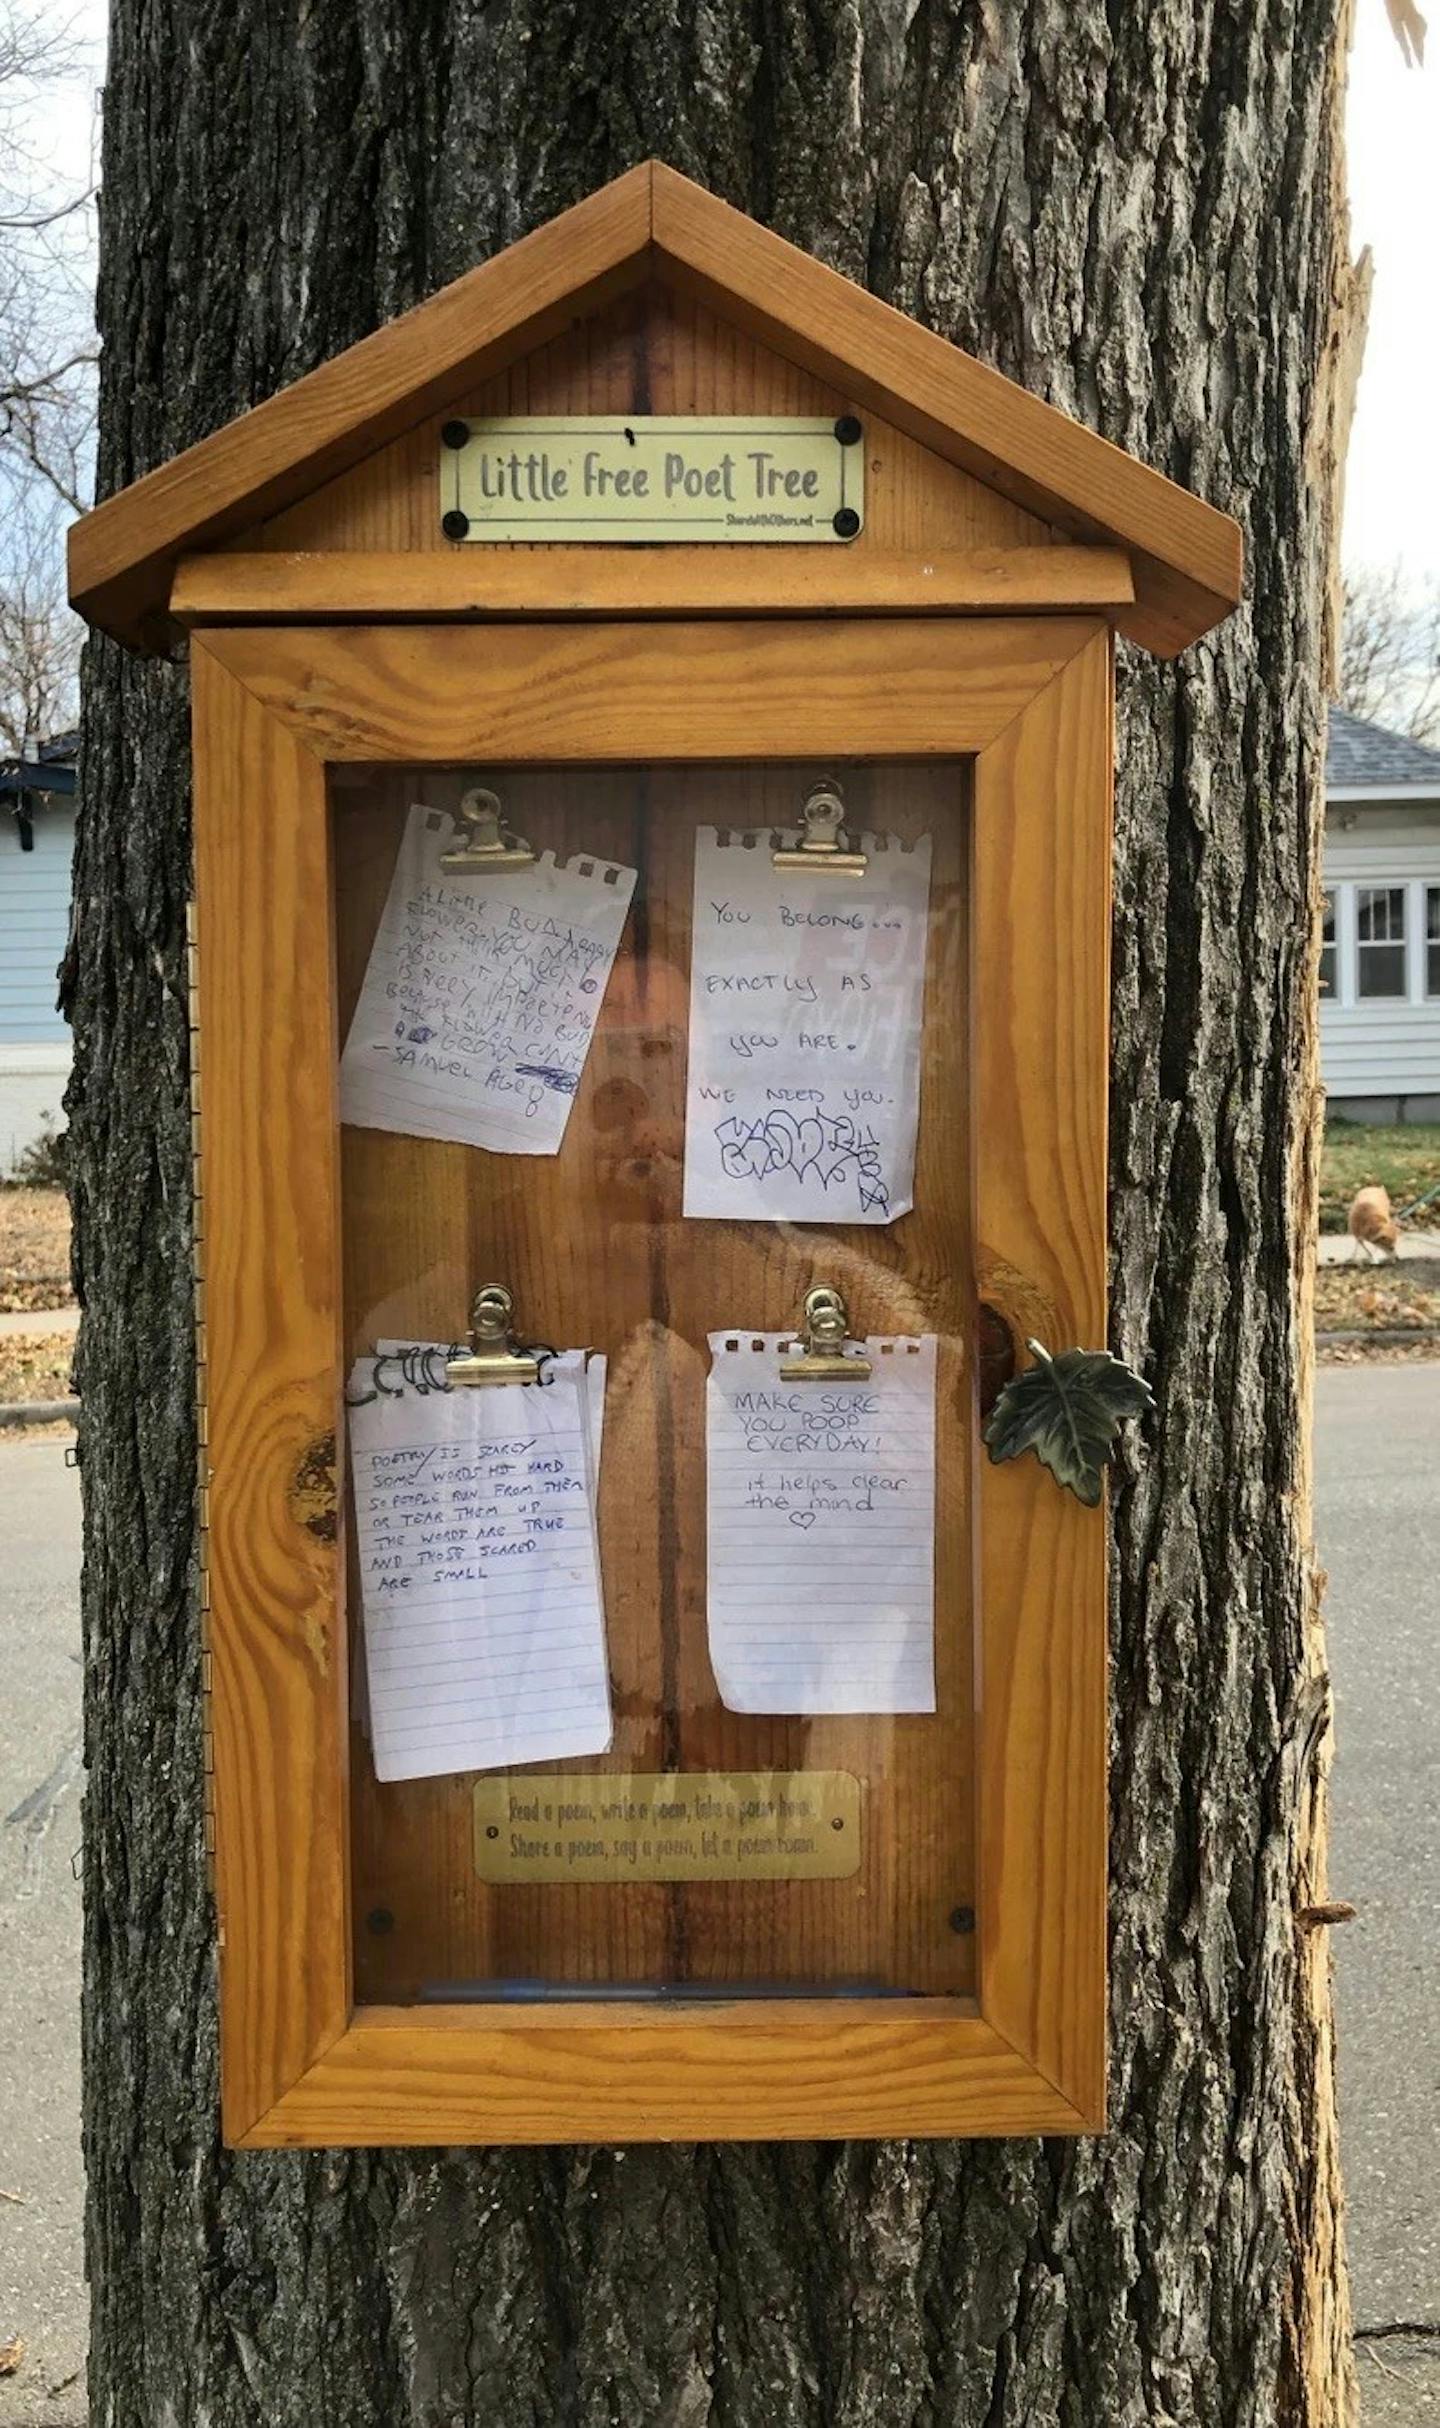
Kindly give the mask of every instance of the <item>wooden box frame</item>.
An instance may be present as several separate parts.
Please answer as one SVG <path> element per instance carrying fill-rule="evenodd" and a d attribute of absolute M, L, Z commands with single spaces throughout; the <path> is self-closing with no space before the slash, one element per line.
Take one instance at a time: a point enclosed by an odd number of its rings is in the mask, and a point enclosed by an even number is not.
<path fill-rule="evenodd" d="M 345 1566 L 334 1504 L 312 1490 L 341 1431 L 341 1274 L 333 908 L 327 768 L 340 762 L 543 763 L 964 756 L 972 761 L 974 1231 L 987 1294 L 1021 1334 L 1044 1306 L 1060 1347 L 1103 1343 L 1112 694 L 1111 631 L 1097 616 L 822 618 L 249 626 L 224 622 L 225 558 L 210 559 L 213 625 L 193 635 L 202 1348 L 208 1470 L 208 1586 L 225 2137 L 241 2147 L 1083 2132 L 1104 2124 L 1106 1526 L 1029 1458 L 996 1468 L 976 1448 L 977 1998 L 404 2008 L 355 2005 L 351 1982 Z"/>

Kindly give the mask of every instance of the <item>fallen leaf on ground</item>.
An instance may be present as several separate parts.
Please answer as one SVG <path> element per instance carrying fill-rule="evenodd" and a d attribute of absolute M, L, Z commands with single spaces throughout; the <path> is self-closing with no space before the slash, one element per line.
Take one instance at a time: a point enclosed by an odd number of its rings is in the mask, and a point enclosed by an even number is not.
<path fill-rule="evenodd" d="M 1327 1365 L 1387 1364 L 1439 1362 L 1434 1338 L 1421 1338 L 1412 1343 L 1389 1341 L 1320 1341 L 1317 1347 L 1317 1362 Z"/>
<path fill-rule="evenodd" d="M 1347 1265 L 1319 1267 L 1315 1282 L 1315 1323 L 1321 1334 L 1348 1329 L 1421 1329 L 1440 1326 L 1440 1262 L 1416 1258 L 1380 1271 Z"/>
<path fill-rule="evenodd" d="M 14 2375 L 20 2368 L 24 2360 L 26 2348 L 23 2338 L 17 2334 L 0 2343 L 0 2377 Z"/>

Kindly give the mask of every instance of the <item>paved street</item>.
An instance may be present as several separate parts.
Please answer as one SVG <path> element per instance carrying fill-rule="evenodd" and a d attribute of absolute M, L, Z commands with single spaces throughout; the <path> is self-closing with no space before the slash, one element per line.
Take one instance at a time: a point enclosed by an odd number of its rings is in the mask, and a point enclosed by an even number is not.
<path fill-rule="evenodd" d="M 1440 1633 L 1440 1361 L 1420 1364 L 1322 1367 L 1318 1376 L 1316 1438 L 1319 1550 L 1330 1575 L 1326 1603 L 1337 1718 L 1330 1873 L 1331 1894 L 1357 1904 L 1358 1919 L 1334 1932 L 1340 2063 L 1341 2128 L 1356 2327 L 1440 2326 L 1440 1900 L 1440 1702 L 1435 1686 Z M 1362 2337 L 1357 2360 L 1365 2428 L 1406 2428 L 1440 2420 L 1440 2341 Z"/>
<path fill-rule="evenodd" d="M 1317 1424 L 1320 1553 L 1330 1572 L 1327 1607 L 1340 1743 L 1335 1773 L 1331 1892 L 1360 1906 L 1359 1919 L 1334 1934 L 1338 1985 L 1343 2139 L 1357 2326 L 1366 2329 L 1440 2324 L 1440 2008 L 1434 1989 L 1440 1952 L 1440 1718 L 1434 1686 L 1440 1625 L 1440 1362 L 1417 1365 L 1325 1367 L 1319 1372 Z M 9 1659 L 6 1719 L 0 1740 L 0 2189 L 21 2201 L 0 2200 L 0 2346 L 15 2331 L 27 2339 L 25 2367 L 0 2385 L 0 2428 L 83 2428 L 84 2291 L 81 2278 L 76 2011 L 80 1898 L 70 1870 L 79 1830 L 78 1485 L 59 1444 L 0 1440 L 0 1629 Z M 1440 2337 L 1363 2339 L 1357 2360 L 1366 2428 L 1440 2428 Z"/>
<path fill-rule="evenodd" d="M 0 2146 L 0 2196 L 0 2231 L 0 2347 L 17 2333 L 26 2341 L 25 2360 L 14 2377 L 0 2380 L 0 2428 L 79 2428 L 84 2418 L 85 2297 L 80 2252 L 81 2172 L 78 2105 L 80 1892 L 71 1870 L 80 1835 L 79 1477 L 65 1466 L 63 1441 L 17 1442 L 0 1435 L 0 1639 L 5 1649 L 6 1688 L 0 1738 Z"/>

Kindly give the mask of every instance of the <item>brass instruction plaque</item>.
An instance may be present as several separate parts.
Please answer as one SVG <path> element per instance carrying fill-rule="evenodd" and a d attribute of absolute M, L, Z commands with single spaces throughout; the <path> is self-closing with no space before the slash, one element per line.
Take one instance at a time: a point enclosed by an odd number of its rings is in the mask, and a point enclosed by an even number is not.
<path fill-rule="evenodd" d="M 795 1772 L 549 1773 L 484 1777 L 475 1788 L 475 1864 L 481 1879 L 496 1884 L 641 1881 L 840 1879 L 855 1875 L 860 1863 L 860 1786 L 848 1771 Z"/>

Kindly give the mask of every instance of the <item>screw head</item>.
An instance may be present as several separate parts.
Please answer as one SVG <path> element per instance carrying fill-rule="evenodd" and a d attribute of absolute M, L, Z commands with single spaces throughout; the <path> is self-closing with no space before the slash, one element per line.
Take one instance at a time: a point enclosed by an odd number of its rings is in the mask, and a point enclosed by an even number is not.
<path fill-rule="evenodd" d="M 367 1915 L 367 1927 L 373 1935 L 382 1936 L 390 1933 L 394 1926 L 394 1918 L 391 1910 L 379 1906 Z"/>
<path fill-rule="evenodd" d="M 853 508 L 842 507 L 833 515 L 833 527 L 837 535 L 843 539 L 850 539 L 857 535 L 861 527 L 859 514 Z"/>
<path fill-rule="evenodd" d="M 461 509 L 452 509 L 445 512 L 442 518 L 442 533 L 449 539 L 458 541 L 467 537 L 470 526 L 470 519 Z"/>
<path fill-rule="evenodd" d="M 953 1909 L 949 1916 L 949 1928 L 958 1935 L 966 1935 L 974 1932 L 976 1925 L 976 1915 L 973 1906 L 961 1905 Z"/>
<path fill-rule="evenodd" d="M 442 426 L 441 439 L 444 446 L 455 451 L 460 451 L 468 444 L 470 435 L 468 424 L 461 420 L 451 419 Z"/>
<path fill-rule="evenodd" d="M 863 434 L 862 425 L 858 417 L 851 415 L 842 415 L 834 422 L 834 436 L 839 443 L 847 446 L 859 443 Z"/>

